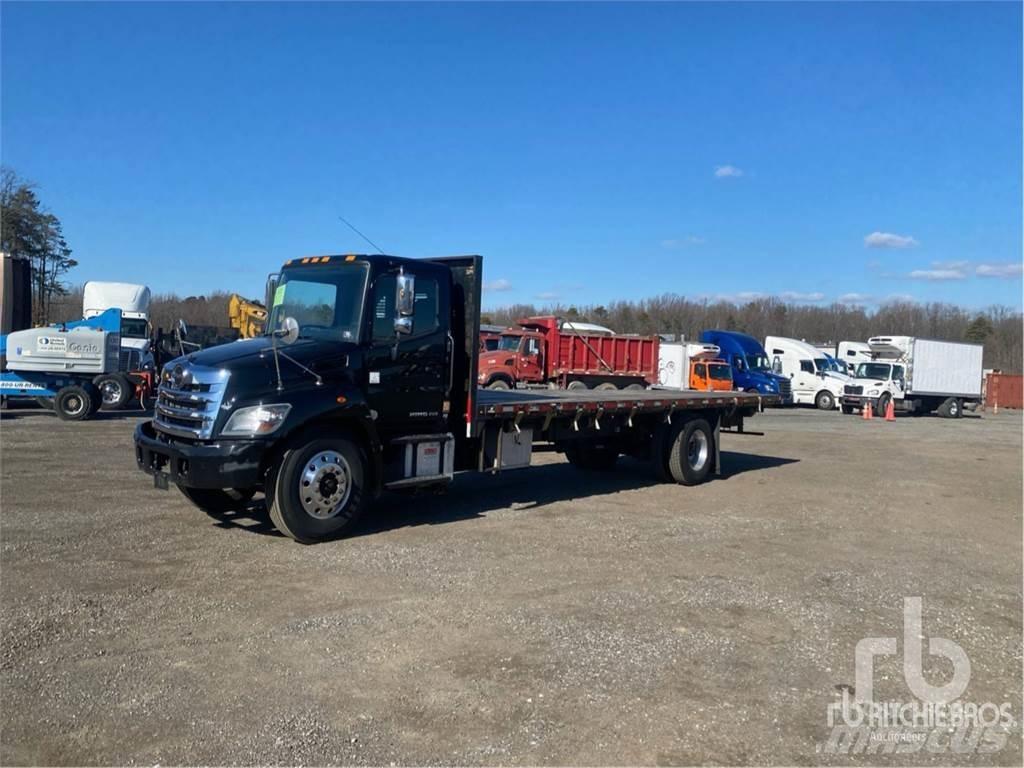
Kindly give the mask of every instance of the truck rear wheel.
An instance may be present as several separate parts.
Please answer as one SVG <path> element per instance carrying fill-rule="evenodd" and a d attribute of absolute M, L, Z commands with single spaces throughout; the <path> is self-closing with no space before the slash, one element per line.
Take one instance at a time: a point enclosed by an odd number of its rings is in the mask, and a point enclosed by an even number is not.
<path fill-rule="evenodd" d="M 362 450 L 346 436 L 311 439 L 287 451 L 280 464 L 272 494 L 268 494 L 268 506 L 271 519 L 280 532 L 302 543 L 314 543 L 342 533 L 354 525 L 363 512 L 365 504 L 365 461 Z"/>
<path fill-rule="evenodd" d="M 575 390 L 583 390 L 588 389 L 587 385 L 583 381 L 575 380 L 570 382 L 566 385 L 566 389 L 570 391 Z"/>
<path fill-rule="evenodd" d="M 54 409 L 60 419 L 72 421 L 81 421 L 89 419 L 94 415 L 100 404 L 100 394 L 92 384 L 68 385 L 58 391 L 54 400 Z"/>
<path fill-rule="evenodd" d="M 486 388 L 494 390 L 508 390 L 511 388 L 508 382 L 503 379 L 499 378 L 493 380 L 486 385 Z"/>
<path fill-rule="evenodd" d="M 960 418 L 963 410 L 962 403 L 959 398 L 951 397 L 945 400 L 939 407 L 937 411 L 940 416 L 947 418 Z"/>
<path fill-rule="evenodd" d="M 818 409 L 828 411 L 835 409 L 835 400 L 833 394 L 827 390 L 822 390 L 815 396 L 815 404 Z"/>
<path fill-rule="evenodd" d="M 576 445 L 570 444 L 566 449 L 566 457 L 575 468 L 582 470 L 607 471 L 613 468 L 617 461 L 619 453 L 615 449 L 606 447 L 596 447 L 588 445 Z"/>
<path fill-rule="evenodd" d="M 198 508 L 209 514 L 218 515 L 245 509 L 255 493 L 255 489 L 209 489 L 189 488 L 178 486 L 182 494 Z"/>
<path fill-rule="evenodd" d="M 102 406 L 114 410 L 122 409 L 132 398 L 134 391 L 134 387 L 125 375 L 117 373 L 103 374 L 93 379 L 93 384 L 100 390 L 102 401 Z"/>
<path fill-rule="evenodd" d="M 685 423 L 676 433 L 672 442 L 668 459 L 668 466 L 673 479 L 679 484 L 694 485 L 704 482 L 711 470 L 713 462 L 714 439 L 710 425 L 703 419 L 694 419 Z"/>
<path fill-rule="evenodd" d="M 614 383 L 610 382 L 602 382 L 595 387 L 595 391 L 615 391 L 619 389 Z"/>

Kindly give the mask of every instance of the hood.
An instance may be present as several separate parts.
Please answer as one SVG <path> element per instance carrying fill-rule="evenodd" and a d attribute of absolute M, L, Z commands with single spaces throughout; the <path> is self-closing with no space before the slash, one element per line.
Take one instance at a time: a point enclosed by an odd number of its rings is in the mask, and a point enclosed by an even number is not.
<path fill-rule="evenodd" d="M 235 341 L 188 354 L 183 358 L 193 365 L 211 368 L 222 368 L 233 373 L 250 372 L 261 378 L 260 370 L 272 378 L 276 378 L 271 337 L 258 337 L 251 339 Z M 278 350 L 299 363 L 325 376 L 332 369 L 343 365 L 348 354 L 358 346 L 352 342 L 340 342 L 321 340 L 301 339 L 288 346 L 277 343 Z M 280 361 L 281 377 L 285 380 L 310 376 L 282 357 Z"/>

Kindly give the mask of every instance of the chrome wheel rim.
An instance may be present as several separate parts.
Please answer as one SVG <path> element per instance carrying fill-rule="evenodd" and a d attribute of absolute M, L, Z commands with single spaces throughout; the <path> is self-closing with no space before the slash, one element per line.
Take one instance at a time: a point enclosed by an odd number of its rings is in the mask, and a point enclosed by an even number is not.
<path fill-rule="evenodd" d="M 701 470 L 707 461 L 709 453 L 709 442 L 707 437 L 703 431 L 697 430 L 692 433 L 689 438 L 687 444 L 687 458 L 690 468 L 696 471 Z"/>
<path fill-rule="evenodd" d="M 351 494 L 351 471 L 348 463 L 342 455 L 335 451 L 321 451 L 307 461 L 300 476 L 298 491 L 301 504 L 306 513 L 315 519 L 324 520 L 329 519 L 340 513 L 345 506 Z"/>
<path fill-rule="evenodd" d="M 102 397 L 104 404 L 114 404 L 120 400 L 122 393 L 122 387 L 118 381 L 110 379 L 103 382 L 101 389 Z"/>

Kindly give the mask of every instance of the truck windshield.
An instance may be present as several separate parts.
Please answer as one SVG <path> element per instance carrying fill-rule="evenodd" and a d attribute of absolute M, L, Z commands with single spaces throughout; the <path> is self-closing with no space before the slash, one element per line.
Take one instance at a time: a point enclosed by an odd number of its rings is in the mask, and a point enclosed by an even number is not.
<path fill-rule="evenodd" d="M 712 364 L 709 366 L 710 378 L 717 380 L 730 381 L 732 380 L 731 369 L 727 364 Z"/>
<path fill-rule="evenodd" d="M 771 365 L 766 355 L 762 354 L 747 354 L 746 357 L 747 365 L 749 369 L 757 371 L 771 371 Z"/>
<path fill-rule="evenodd" d="M 302 267 L 283 271 L 273 298 L 273 305 L 266 331 L 281 329 L 284 318 L 291 316 L 298 322 L 300 338 L 308 338 L 339 341 L 358 341 L 368 270 L 367 263 L 354 262 L 343 265 L 324 267 Z"/>
<path fill-rule="evenodd" d="M 148 330 L 148 321 L 142 318 L 122 318 L 121 329 L 121 334 L 122 338 L 142 339 L 148 339 L 149 335 Z"/>
<path fill-rule="evenodd" d="M 497 348 L 502 351 L 517 351 L 522 337 L 515 335 L 504 335 L 500 337 Z"/>
<path fill-rule="evenodd" d="M 856 378 L 889 380 L 890 372 L 890 365 L 881 363 L 860 363 L 856 370 Z"/>

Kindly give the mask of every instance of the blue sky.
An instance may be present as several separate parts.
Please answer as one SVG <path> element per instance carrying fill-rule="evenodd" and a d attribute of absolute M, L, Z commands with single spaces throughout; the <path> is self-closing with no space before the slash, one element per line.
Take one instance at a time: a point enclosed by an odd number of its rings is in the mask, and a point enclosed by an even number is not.
<path fill-rule="evenodd" d="M 122 279 L 191 295 L 219 288 L 261 297 L 264 276 L 292 256 L 368 250 L 336 217 L 341 213 L 388 252 L 411 256 L 483 253 L 489 306 L 522 301 L 605 302 L 672 292 L 698 297 L 772 295 L 807 301 L 881 301 L 887 296 L 1021 307 L 1021 8 L 1019 4 L 431 4 L 2 4 L 2 160 L 39 185 L 81 262 L 72 279 Z"/>

